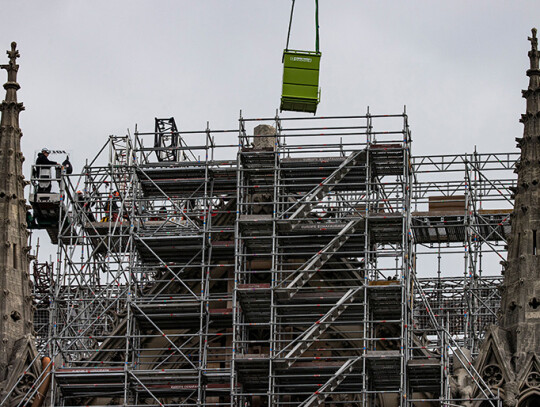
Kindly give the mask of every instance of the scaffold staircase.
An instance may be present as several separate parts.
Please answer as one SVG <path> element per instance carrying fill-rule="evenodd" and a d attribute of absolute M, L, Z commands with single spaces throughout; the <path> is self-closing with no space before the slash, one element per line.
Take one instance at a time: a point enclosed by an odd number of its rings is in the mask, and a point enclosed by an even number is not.
<path fill-rule="evenodd" d="M 284 361 L 289 368 L 294 364 L 296 360 L 300 358 L 304 352 L 308 350 L 314 342 L 320 338 L 326 331 L 359 296 L 362 292 L 363 288 L 362 286 L 349 289 L 343 296 L 327 313 L 282 350 L 280 353 L 292 346 L 292 350 L 291 348 L 284 357 Z"/>
<path fill-rule="evenodd" d="M 287 225 L 294 231 L 306 217 L 313 208 L 315 206 L 336 187 L 337 184 L 345 178 L 345 177 L 360 160 L 362 156 L 366 154 L 364 150 L 359 150 L 352 153 L 340 164 L 338 168 L 334 171 L 288 210 L 292 210 L 296 206 L 298 206 L 288 218 L 288 222 Z"/>
<path fill-rule="evenodd" d="M 321 269 L 324 265 L 347 241 L 356 231 L 358 224 L 363 219 L 355 219 L 348 222 L 343 228 L 324 248 L 319 251 L 300 267 L 295 272 L 296 276 L 292 280 L 286 287 L 289 299 L 293 297 L 310 279 L 315 273 Z"/>
<path fill-rule="evenodd" d="M 325 383 L 315 392 L 299 405 L 299 407 L 307 407 L 320 406 L 324 404 L 325 400 L 346 378 L 353 370 L 356 363 L 361 360 L 362 356 L 355 357 L 357 358 L 347 360 L 336 372 L 335 374 L 330 377 L 326 383 Z"/>

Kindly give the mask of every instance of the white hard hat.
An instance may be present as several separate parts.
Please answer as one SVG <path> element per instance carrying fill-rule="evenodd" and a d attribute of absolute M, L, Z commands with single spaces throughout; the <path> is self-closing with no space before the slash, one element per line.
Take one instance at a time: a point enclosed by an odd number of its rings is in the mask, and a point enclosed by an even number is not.
<path fill-rule="evenodd" d="M 50 150 L 46 148 L 42 148 L 42 152 L 50 154 Z"/>

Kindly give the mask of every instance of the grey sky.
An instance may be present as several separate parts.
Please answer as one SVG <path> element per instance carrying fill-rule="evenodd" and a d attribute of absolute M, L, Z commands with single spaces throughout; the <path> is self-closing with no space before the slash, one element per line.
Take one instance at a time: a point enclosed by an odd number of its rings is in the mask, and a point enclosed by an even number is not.
<path fill-rule="evenodd" d="M 152 130 L 154 117 L 174 116 L 181 130 L 204 129 L 208 120 L 212 128 L 236 128 L 240 108 L 249 117 L 272 116 L 279 104 L 282 71 L 281 56 L 285 43 L 291 0 L 123 1 L 81 0 L 13 1 L 3 0 L 0 4 L 1 17 L 0 32 L 0 61 L 7 61 L 4 51 L 14 39 L 20 51 L 19 98 L 27 107 L 21 116 L 23 150 L 27 158 L 26 174 L 35 150 L 44 146 L 71 150 L 74 167 L 78 170 L 86 158 L 92 158 L 109 134 L 123 134 L 137 122 L 141 130 Z M 320 0 L 322 100 L 317 113 L 321 116 L 363 114 L 369 104 L 373 113 L 400 113 L 406 104 L 413 136 L 413 154 L 470 153 L 476 144 L 482 152 L 516 151 L 514 139 L 523 133 L 518 118 L 525 108 L 519 90 L 525 88 L 529 29 L 540 24 L 540 1 L 415 1 Z M 290 48 L 312 49 L 314 41 L 313 1 L 297 0 Z"/>
<path fill-rule="evenodd" d="M 19 2 L 3 0 L 0 48 L 7 49 L 12 40 L 18 41 L 20 52 L 20 99 L 27 106 L 20 122 L 24 132 L 23 147 L 29 159 L 34 149 L 46 145 L 73 150 L 76 163 L 93 154 L 109 134 L 123 134 L 137 122 L 141 129 L 152 129 L 154 116 L 175 116 L 180 127 L 186 129 L 204 128 L 208 119 L 212 127 L 235 128 L 240 108 L 248 116 L 272 115 L 279 103 L 281 75 L 281 54 L 285 43 L 290 0 L 200 1 L 33 1 Z M 415 153 L 470 151 L 475 143 L 483 151 L 506 151 L 514 148 L 513 138 L 523 132 L 517 120 L 524 107 L 519 90 L 526 86 L 527 40 L 531 26 L 540 25 L 540 1 L 358 1 L 320 0 L 321 49 L 323 53 L 321 72 L 322 99 L 318 115 L 364 113 L 367 105 L 376 113 L 398 113 L 406 103 L 413 132 Z M 293 48 L 314 48 L 313 1 L 297 0 L 291 44 Z"/>

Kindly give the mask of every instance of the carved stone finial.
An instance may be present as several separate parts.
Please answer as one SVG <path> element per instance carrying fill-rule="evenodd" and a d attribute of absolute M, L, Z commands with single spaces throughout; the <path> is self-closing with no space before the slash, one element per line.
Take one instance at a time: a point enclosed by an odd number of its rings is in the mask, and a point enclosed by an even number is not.
<path fill-rule="evenodd" d="M 534 50 L 538 50 L 538 39 L 536 35 L 537 34 L 537 30 L 536 28 L 532 28 L 531 33 L 532 31 L 532 37 L 528 37 L 528 39 L 531 43 L 531 49 Z"/>
<path fill-rule="evenodd" d="M 20 86 L 17 82 L 17 74 L 20 66 L 17 64 L 17 60 L 20 56 L 16 42 L 11 42 L 11 49 L 6 52 L 9 58 L 8 64 L 0 65 L 0 68 L 6 70 L 8 75 L 7 81 L 3 86 L 6 91 L 5 102 L 9 104 L 13 104 L 17 106 L 18 111 L 24 110 L 24 108 L 21 104 L 17 102 L 17 97 L 16 93 Z M 13 114 L 6 114 L 2 116 L 1 124 L 5 125 L 9 122 L 13 123 L 16 121 Z M 7 105 L 3 106 L 1 110 L 5 111 L 7 109 Z"/>
<path fill-rule="evenodd" d="M 532 32 L 532 37 L 528 37 L 528 39 L 531 43 L 531 49 L 528 53 L 530 60 L 530 70 L 528 74 L 538 75 L 539 61 L 540 54 L 538 50 L 538 39 L 536 35 L 537 33 L 537 29 L 533 27 Z"/>
<path fill-rule="evenodd" d="M 9 58 L 9 63 L 6 65 L 0 65 L 0 68 L 5 69 L 10 73 L 14 71 L 16 72 L 18 70 L 18 66 L 16 63 L 16 59 L 20 57 L 20 53 L 19 52 L 16 48 L 17 46 L 16 42 L 12 42 L 11 45 L 11 50 L 7 50 L 6 52 Z"/>
<path fill-rule="evenodd" d="M 16 58 L 20 57 L 20 55 L 17 49 L 16 50 L 17 45 L 16 42 L 12 42 L 11 45 L 11 52 L 9 49 L 6 53 L 8 54 L 10 61 L 10 65 L 12 65 L 12 66 L 16 64 Z"/>
<path fill-rule="evenodd" d="M 531 43 L 531 49 L 535 51 L 539 50 L 538 49 L 538 39 L 536 35 L 537 34 L 537 30 L 536 28 L 532 28 L 532 37 L 528 37 L 528 39 Z"/>

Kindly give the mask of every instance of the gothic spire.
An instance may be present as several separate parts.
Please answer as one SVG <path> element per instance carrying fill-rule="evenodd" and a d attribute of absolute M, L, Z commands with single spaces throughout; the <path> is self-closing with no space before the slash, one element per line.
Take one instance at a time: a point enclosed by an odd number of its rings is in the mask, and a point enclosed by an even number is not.
<path fill-rule="evenodd" d="M 499 325 L 490 327 L 486 335 L 487 340 L 480 350 L 476 364 L 476 368 L 487 383 L 496 371 L 501 378 L 500 384 L 495 385 L 494 390 L 502 389 L 501 396 L 505 406 L 524 405 L 529 406 L 538 405 L 537 399 L 532 399 L 529 384 L 539 373 L 536 366 L 529 362 L 540 358 L 540 282 L 539 277 L 540 251 L 540 76 L 537 30 L 532 28 L 531 49 L 528 53 L 530 64 L 527 74 L 529 78 L 529 87 L 521 92 L 526 101 L 526 111 L 519 120 L 524 124 L 523 137 L 515 138 L 521 151 L 520 159 L 516 164 L 516 171 L 518 175 L 513 212 L 511 216 L 511 233 L 508 239 L 508 249 L 507 260 L 504 264 L 504 280 L 501 286 L 501 301 Z"/>
<path fill-rule="evenodd" d="M 540 319 L 540 308 L 536 305 L 540 295 L 540 286 L 535 283 L 538 274 L 537 267 L 540 251 L 540 163 L 538 159 L 540 155 L 540 75 L 537 30 L 532 28 L 532 37 L 528 38 L 531 43 L 531 49 L 528 53 L 530 64 L 527 74 L 529 81 L 528 89 L 521 92 L 526 100 L 526 112 L 520 118 L 524 126 L 523 137 L 515 138 L 521 151 L 520 161 L 515 165 L 518 176 L 512 223 L 512 234 L 510 239 L 501 308 L 502 317 L 501 327 L 507 330 L 513 338 L 514 354 L 518 359 L 531 352 L 540 352 L 540 342 L 536 338 L 540 337 L 540 326 L 536 318 Z"/>
<path fill-rule="evenodd" d="M 19 55 L 14 41 L 8 53 L 9 63 L 0 67 L 7 71 L 8 80 L 4 85 L 6 92 L 5 100 L 0 103 L 0 230 L 0 395 L 0 405 L 18 405 L 5 402 L 4 397 L 13 386 L 13 379 L 17 380 L 24 372 L 15 367 L 19 359 L 19 349 L 26 349 L 23 344 L 32 344 L 33 317 L 28 258 L 28 233 L 26 219 L 26 201 L 24 197 L 24 188 L 26 184 L 23 174 L 22 163 L 24 159 L 20 142 L 22 134 L 19 124 L 19 112 L 24 109 L 22 103 L 17 102 L 16 93 L 20 86 L 17 82 L 17 73 L 19 66 L 15 63 Z"/>

